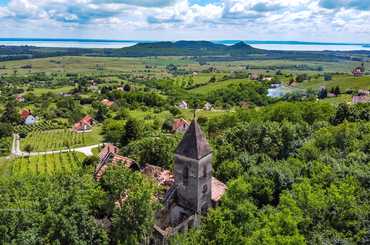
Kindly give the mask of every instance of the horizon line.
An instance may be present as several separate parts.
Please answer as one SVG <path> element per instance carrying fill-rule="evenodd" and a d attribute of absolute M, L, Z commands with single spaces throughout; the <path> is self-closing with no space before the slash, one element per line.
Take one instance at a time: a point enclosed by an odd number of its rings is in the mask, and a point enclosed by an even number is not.
<path fill-rule="evenodd" d="M 302 41 L 292 40 L 252 40 L 234 39 L 236 40 L 230 39 L 189 39 L 167 40 L 157 40 L 153 39 L 151 40 L 147 39 L 137 40 L 131 39 L 133 40 L 127 39 L 128 40 L 120 39 L 113 39 L 91 38 L 38 38 L 16 37 L 0 37 L 0 41 L 28 41 L 32 42 L 41 41 L 54 41 L 77 42 L 108 42 L 125 43 L 156 42 L 167 42 L 190 41 L 207 41 L 217 43 L 224 42 L 222 43 L 244 42 L 248 44 L 279 44 L 302 45 L 369 45 L 370 43 L 341 42 Z"/>

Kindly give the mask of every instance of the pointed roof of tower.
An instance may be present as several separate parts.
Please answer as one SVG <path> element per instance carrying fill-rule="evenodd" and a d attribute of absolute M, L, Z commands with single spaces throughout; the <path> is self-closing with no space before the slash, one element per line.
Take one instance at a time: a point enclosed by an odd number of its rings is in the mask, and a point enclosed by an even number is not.
<path fill-rule="evenodd" d="M 195 119 L 191 122 L 191 123 L 182 140 L 178 146 L 176 150 L 176 154 L 184 156 L 190 158 L 199 160 L 200 159 L 206 156 L 212 152 L 207 140 L 204 135 L 199 125 Z"/>

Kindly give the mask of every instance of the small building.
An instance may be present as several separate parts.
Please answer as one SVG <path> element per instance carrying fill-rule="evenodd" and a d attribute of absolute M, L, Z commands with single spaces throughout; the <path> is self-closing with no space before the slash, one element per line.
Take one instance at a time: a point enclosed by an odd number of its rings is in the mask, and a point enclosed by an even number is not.
<path fill-rule="evenodd" d="M 207 102 L 204 106 L 204 110 L 209 111 L 211 111 L 213 109 L 213 105 L 211 103 Z"/>
<path fill-rule="evenodd" d="M 114 102 L 107 99 L 103 99 L 101 102 L 101 104 L 105 105 L 107 107 L 113 107 L 111 106 L 115 103 Z"/>
<path fill-rule="evenodd" d="M 359 95 L 357 96 L 353 96 L 352 99 L 352 104 L 367 103 L 369 103 L 370 101 L 370 96 L 368 95 Z"/>
<path fill-rule="evenodd" d="M 365 95 L 366 96 L 370 95 L 370 91 L 369 90 L 365 90 L 362 89 L 358 90 L 358 95 L 361 96 Z"/>
<path fill-rule="evenodd" d="M 112 144 L 105 144 L 104 148 L 101 151 L 99 155 L 99 163 L 96 167 L 94 172 L 94 176 L 97 181 L 100 181 L 101 177 L 102 177 L 109 166 L 114 166 L 119 164 L 124 165 L 129 168 L 137 170 L 138 169 L 137 165 L 135 161 L 129 158 L 122 156 L 118 154 L 119 150 L 120 149 Z"/>
<path fill-rule="evenodd" d="M 32 113 L 30 109 L 23 109 L 22 111 L 21 109 L 20 116 L 21 120 L 24 121 L 25 121 L 28 116 L 32 115 Z"/>
<path fill-rule="evenodd" d="M 183 101 L 181 101 L 178 106 L 178 108 L 183 109 L 188 109 L 188 105 L 187 102 Z"/>
<path fill-rule="evenodd" d="M 86 115 L 86 116 L 76 123 L 74 124 L 73 129 L 75 132 L 80 133 L 87 132 L 91 131 L 94 123 L 94 121 L 92 117 L 88 115 Z"/>
<path fill-rule="evenodd" d="M 32 125 L 36 123 L 37 121 L 37 117 L 32 116 L 34 115 L 29 115 L 25 120 L 25 122 L 24 120 L 25 125 Z"/>
<path fill-rule="evenodd" d="M 361 77 L 363 76 L 365 72 L 365 68 L 363 62 L 362 65 L 353 69 L 352 74 L 356 77 Z"/>
<path fill-rule="evenodd" d="M 189 122 L 182 118 L 178 119 L 175 119 L 172 125 L 172 132 L 177 133 L 185 133 L 187 131 L 190 124 Z"/>
<path fill-rule="evenodd" d="M 24 102 L 25 100 L 25 98 L 21 95 L 17 95 L 16 97 L 16 101 L 19 102 Z"/>

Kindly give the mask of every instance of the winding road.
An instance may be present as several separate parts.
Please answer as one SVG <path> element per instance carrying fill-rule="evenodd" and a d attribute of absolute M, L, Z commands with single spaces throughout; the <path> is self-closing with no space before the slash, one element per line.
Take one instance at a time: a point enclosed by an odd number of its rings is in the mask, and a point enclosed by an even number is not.
<path fill-rule="evenodd" d="M 92 150 L 93 149 L 103 145 L 105 144 L 99 144 L 88 146 L 81 147 L 69 149 L 58 150 L 39 152 L 27 152 L 21 151 L 20 146 L 20 138 L 18 134 L 13 134 L 13 140 L 12 145 L 11 154 L 17 157 L 33 156 L 46 155 L 63 153 L 70 152 L 78 152 L 82 153 L 87 156 L 91 156 L 93 155 Z"/>

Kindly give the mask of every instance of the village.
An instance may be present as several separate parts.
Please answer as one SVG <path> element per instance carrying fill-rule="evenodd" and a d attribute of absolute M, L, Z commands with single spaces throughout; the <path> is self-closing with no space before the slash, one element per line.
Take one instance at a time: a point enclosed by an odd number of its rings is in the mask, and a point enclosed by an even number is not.
<path fill-rule="evenodd" d="M 1 74 L 1 95 L 6 99 L 2 105 L 0 131 L 4 131 L 0 173 L 8 181 L 50 181 L 62 189 L 68 179 L 72 186 L 82 192 L 86 191 L 70 179 L 87 181 L 89 196 L 84 203 L 80 215 L 87 219 L 80 229 L 87 234 L 82 240 L 93 239 L 92 244 L 186 244 L 187 239 L 199 239 L 213 233 L 233 239 L 232 231 L 209 231 L 210 227 L 223 226 L 212 222 L 226 222 L 232 215 L 233 229 L 238 230 L 237 216 L 248 217 L 248 212 L 257 220 L 271 212 L 282 217 L 282 213 L 292 212 L 293 208 L 286 208 L 281 203 L 301 182 L 300 177 L 313 162 L 329 165 L 327 159 L 321 158 L 318 152 L 323 151 L 326 157 L 350 164 L 347 155 L 352 157 L 351 163 L 361 169 L 369 159 L 367 130 L 370 100 L 369 89 L 370 79 L 368 63 L 352 62 L 346 72 L 322 71 L 311 71 L 309 66 L 294 65 L 287 70 L 254 69 L 244 64 L 233 67 L 218 64 L 198 65 L 164 65 L 149 65 L 146 60 L 141 67 L 117 73 L 97 69 L 96 73 L 72 75 L 60 74 Z M 320 138 L 320 133 L 325 130 L 329 138 L 339 139 L 341 130 L 353 132 L 352 139 L 362 143 L 350 143 L 352 148 L 345 148 Z M 306 230 L 299 234 L 300 213 L 288 213 L 297 218 L 294 224 L 296 234 L 285 231 L 284 236 L 299 240 L 310 231 Z M 60 188 L 62 198 L 78 198 Z M 257 236 L 257 230 L 264 229 L 261 222 L 250 231 Z M 66 239 L 61 244 L 74 244 L 78 239 L 73 241 Z M 352 151 L 342 156 L 338 151 Z M 296 164 L 297 169 L 284 167 Z M 302 74 L 301 66 L 309 70 Z M 101 198 L 92 200 L 98 192 Z M 168 62 L 180 62 L 171 58 Z M 52 82 L 52 87 L 43 85 Z M 65 79 L 62 86 L 59 79 Z M 240 244 L 239 240 L 230 244 Z M 91 194 L 94 187 L 97 193 Z M 65 222 L 70 222 L 67 216 Z"/>

